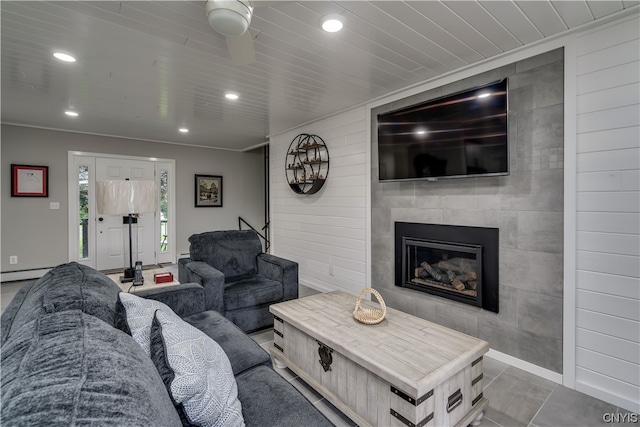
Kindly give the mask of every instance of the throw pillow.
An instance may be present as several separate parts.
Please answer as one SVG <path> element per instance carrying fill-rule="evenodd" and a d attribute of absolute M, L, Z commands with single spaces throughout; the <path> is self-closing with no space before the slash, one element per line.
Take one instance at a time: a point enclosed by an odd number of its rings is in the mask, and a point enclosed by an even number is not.
<path fill-rule="evenodd" d="M 151 356 L 150 347 L 150 333 L 155 311 L 161 308 L 163 311 L 173 313 L 171 309 L 163 303 L 155 300 L 142 298 L 130 293 L 119 292 L 119 302 L 116 308 L 116 313 L 124 319 L 116 319 L 116 325 L 122 330 L 130 334 L 137 343 L 141 346 L 148 356 Z"/>
<path fill-rule="evenodd" d="M 223 426 L 227 427 L 244 426 L 241 404 L 237 397 L 238 390 L 229 359 L 218 344 L 201 331 L 185 322 L 172 312 L 166 312 L 161 309 L 156 311 L 151 330 L 151 357 L 159 372 L 185 426 Z"/>

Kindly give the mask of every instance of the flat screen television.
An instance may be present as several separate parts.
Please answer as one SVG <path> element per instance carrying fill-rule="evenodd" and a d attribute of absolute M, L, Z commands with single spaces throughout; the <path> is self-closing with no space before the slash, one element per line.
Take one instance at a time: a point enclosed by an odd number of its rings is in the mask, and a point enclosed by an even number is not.
<path fill-rule="evenodd" d="M 508 82 L 506 78 L 497 82 L 377 115 L 379 180 L 384 181 L 453 178 L 504 175 L 509 175 L 508 124 Z"/>

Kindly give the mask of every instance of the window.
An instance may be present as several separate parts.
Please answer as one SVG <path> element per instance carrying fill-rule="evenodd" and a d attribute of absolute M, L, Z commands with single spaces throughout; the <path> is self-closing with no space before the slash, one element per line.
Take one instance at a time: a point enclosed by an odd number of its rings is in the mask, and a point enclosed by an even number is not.
<path fill-rule="evenodd" d="M 79 229 L 78 238 L 79 236 L 78 255 L 79 259 L 87 259 L 89 256 L 89 167 L 85 165 L 78 166 L 78 206 L 79 210 L 78 214 L 79 222 Z"/>
<path fill-rule="evenodd" d="M 160 170 L 160 176 L 159 174 L 160 182 L 159 184 L 160 192 L 160 252 L 168 252 L 168 243 L 170 238 L 169 233 L 168 220 L 169 222 L 169 212 L 168 205 L 169 207 L 168 197 L 169 185 L 168 174 L 169 174 L 167 170 Z"/>

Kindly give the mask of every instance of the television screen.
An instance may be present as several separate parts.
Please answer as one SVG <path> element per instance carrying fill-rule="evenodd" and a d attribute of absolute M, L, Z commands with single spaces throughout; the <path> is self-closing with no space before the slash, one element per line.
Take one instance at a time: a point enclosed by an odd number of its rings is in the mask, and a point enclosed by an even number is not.
<path fill-rule="evenodd" d="M 428 179 L 491 175 L 507 175 L 509 171 L 508 140 L 507 78 L 497 82 L 378 115 L 377 119 L 378 133 L 379 180 Z"/>

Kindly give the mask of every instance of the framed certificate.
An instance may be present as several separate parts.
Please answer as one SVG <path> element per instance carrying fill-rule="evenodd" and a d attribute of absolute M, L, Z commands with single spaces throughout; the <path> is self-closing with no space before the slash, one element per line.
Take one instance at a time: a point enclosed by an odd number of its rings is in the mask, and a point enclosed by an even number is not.
<path fill-rule="evenodd" d="M 48 166 L 41 166 L 25 165 L 11 164 L 11 197 L 48 197 Z"/>

